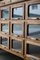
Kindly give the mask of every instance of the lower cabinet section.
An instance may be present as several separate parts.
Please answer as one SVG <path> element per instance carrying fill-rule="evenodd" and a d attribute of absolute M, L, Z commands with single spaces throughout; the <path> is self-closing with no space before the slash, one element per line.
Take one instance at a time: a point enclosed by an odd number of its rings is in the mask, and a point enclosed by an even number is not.
<path fill-rule="evenodd" d="M 29 41 L 27 38 L 27 40 L 23 38 L 11 36 L 4 35 L 0 35 L 0 48 L 15 55 L 20 57 L 24 59 L 25 60 L 25 59 L 28 60 L 40 60 L 40 43 L 39 45 L 40 40 L 39 42 L 36 41 L 35 43 L 35 40 L 33 41 L 29 39 Z"/>
<path fill-rule="evenodd" d="M 37 57 L 29 54 L 26 55 L 26 60 L 40 60 L 40 58 Z"/>

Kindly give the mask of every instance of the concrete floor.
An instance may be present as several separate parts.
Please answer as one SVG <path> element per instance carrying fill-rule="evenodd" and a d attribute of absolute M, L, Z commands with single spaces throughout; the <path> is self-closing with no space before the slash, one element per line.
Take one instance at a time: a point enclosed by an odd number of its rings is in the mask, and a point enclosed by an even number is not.
<path fill-rule="evenodd" d="M 0 60 L 24 60 L 22 58 L 18 57 L 7 52 L 0 49 Z"/>

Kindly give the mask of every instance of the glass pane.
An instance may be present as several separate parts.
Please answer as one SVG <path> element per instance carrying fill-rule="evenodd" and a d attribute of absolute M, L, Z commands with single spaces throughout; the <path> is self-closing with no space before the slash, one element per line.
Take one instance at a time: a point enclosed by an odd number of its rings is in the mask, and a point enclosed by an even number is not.
<path fill-rule="evenodd" d="M 33 4 L 29 6 L 29 17 L 40 17 L 40 4 Z"/>
<path fill-rule="evenodd" d="M 22 49 L 22 42 L 20 41 L 13 40 L 13 47 L 12 45 L 13 49 L 20 50 Z"/>
<path fill-rule="evenodd" d="M 1 18 L 3 18 L 8 19 L 9 17 L 9 10 L 7 9 L 3 9 L 1 12 Z"/>
<path fill-rule="evenodd" d="M 40 57 L 40 47 L 39 46 L 31 45 L 29 43 L 28 47 L 29 51 L 28 50 L 28 54 L 38 57 Z M 27 48 L 27 47 L 26 46 L 26 48 Z M 26 51 L 27 53 L 27 50 Z"/>
<path fill-rule="evenodd" d="M 2 31 L 5 32 L 9 32 L 8 29 L 8 24 L 2 24 Z"/>
<path fill-rule="evenodd" d="M 2 38 L 2 45 L 7 46 L 8 40 L 7 38 Z"/>
<path fill-rule="evenodd" d="M 40 38 L 40 25 L 29 25 L 28 34 L 28 35 L 33 37 Z"/>
<path fill-rule="evenodd" d="M 22 35 L 23 34 L 22 31 L 22 25 L 18 24 L 14 24 L 13 27 L 13 33 L 17 34 L 18 35 Z"/>
<path fill-rule="evenodd" d="M 12 17 L 15 18 L 19 18 L 19 19 L 23 17 L 23 7 L 19 7 L 17 8 L 13 8 L 12 11 Z"/>

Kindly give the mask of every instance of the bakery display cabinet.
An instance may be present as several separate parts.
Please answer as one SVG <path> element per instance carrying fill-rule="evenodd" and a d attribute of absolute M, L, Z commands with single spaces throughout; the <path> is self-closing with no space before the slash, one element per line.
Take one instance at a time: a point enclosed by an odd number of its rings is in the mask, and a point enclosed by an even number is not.
<path fill-rule="evenodd" d="M 19 0 L 17 0 L 13 1 L 15 0 L 10 0 L 10 2 L 8 3 L 0 4 L 0 48 L 6 51 L 18 56 L 24 59 L 25 60 L 25 59 L 28 60 L 40 60 L 40 1 L 38 0 L 24 0 L 26 1 L 22 0 L 17 1 Z"/>

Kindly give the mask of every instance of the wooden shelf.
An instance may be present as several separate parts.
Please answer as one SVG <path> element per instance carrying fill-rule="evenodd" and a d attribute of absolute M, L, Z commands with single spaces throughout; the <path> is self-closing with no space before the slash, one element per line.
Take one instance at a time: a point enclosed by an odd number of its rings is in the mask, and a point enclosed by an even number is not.
<path fill-rule="evenodd" d="M 25 22 L 25 23 L 30 24 L 40 24 L 40 18 L 39 20 L 37 19 L 32 19 L 34 20 L 30 19 L 27 19 Z"/>
<path fill-rule="evenodd" d="M 26 39 L 26 43 L 28 44 L 37 45 L 35 46 L 40 46 L 40 40 L 38 40 Z"/>
<path fill-rule="evenodd" d="M 40 60 L 40 57 L 37 57 L 34 55 L 27 54 L 26 57 L 27 57 L 26 60 L 28 57 L 28 60 L 30 59 L 30 60 L 34 59 L 32 60 Z"/>

